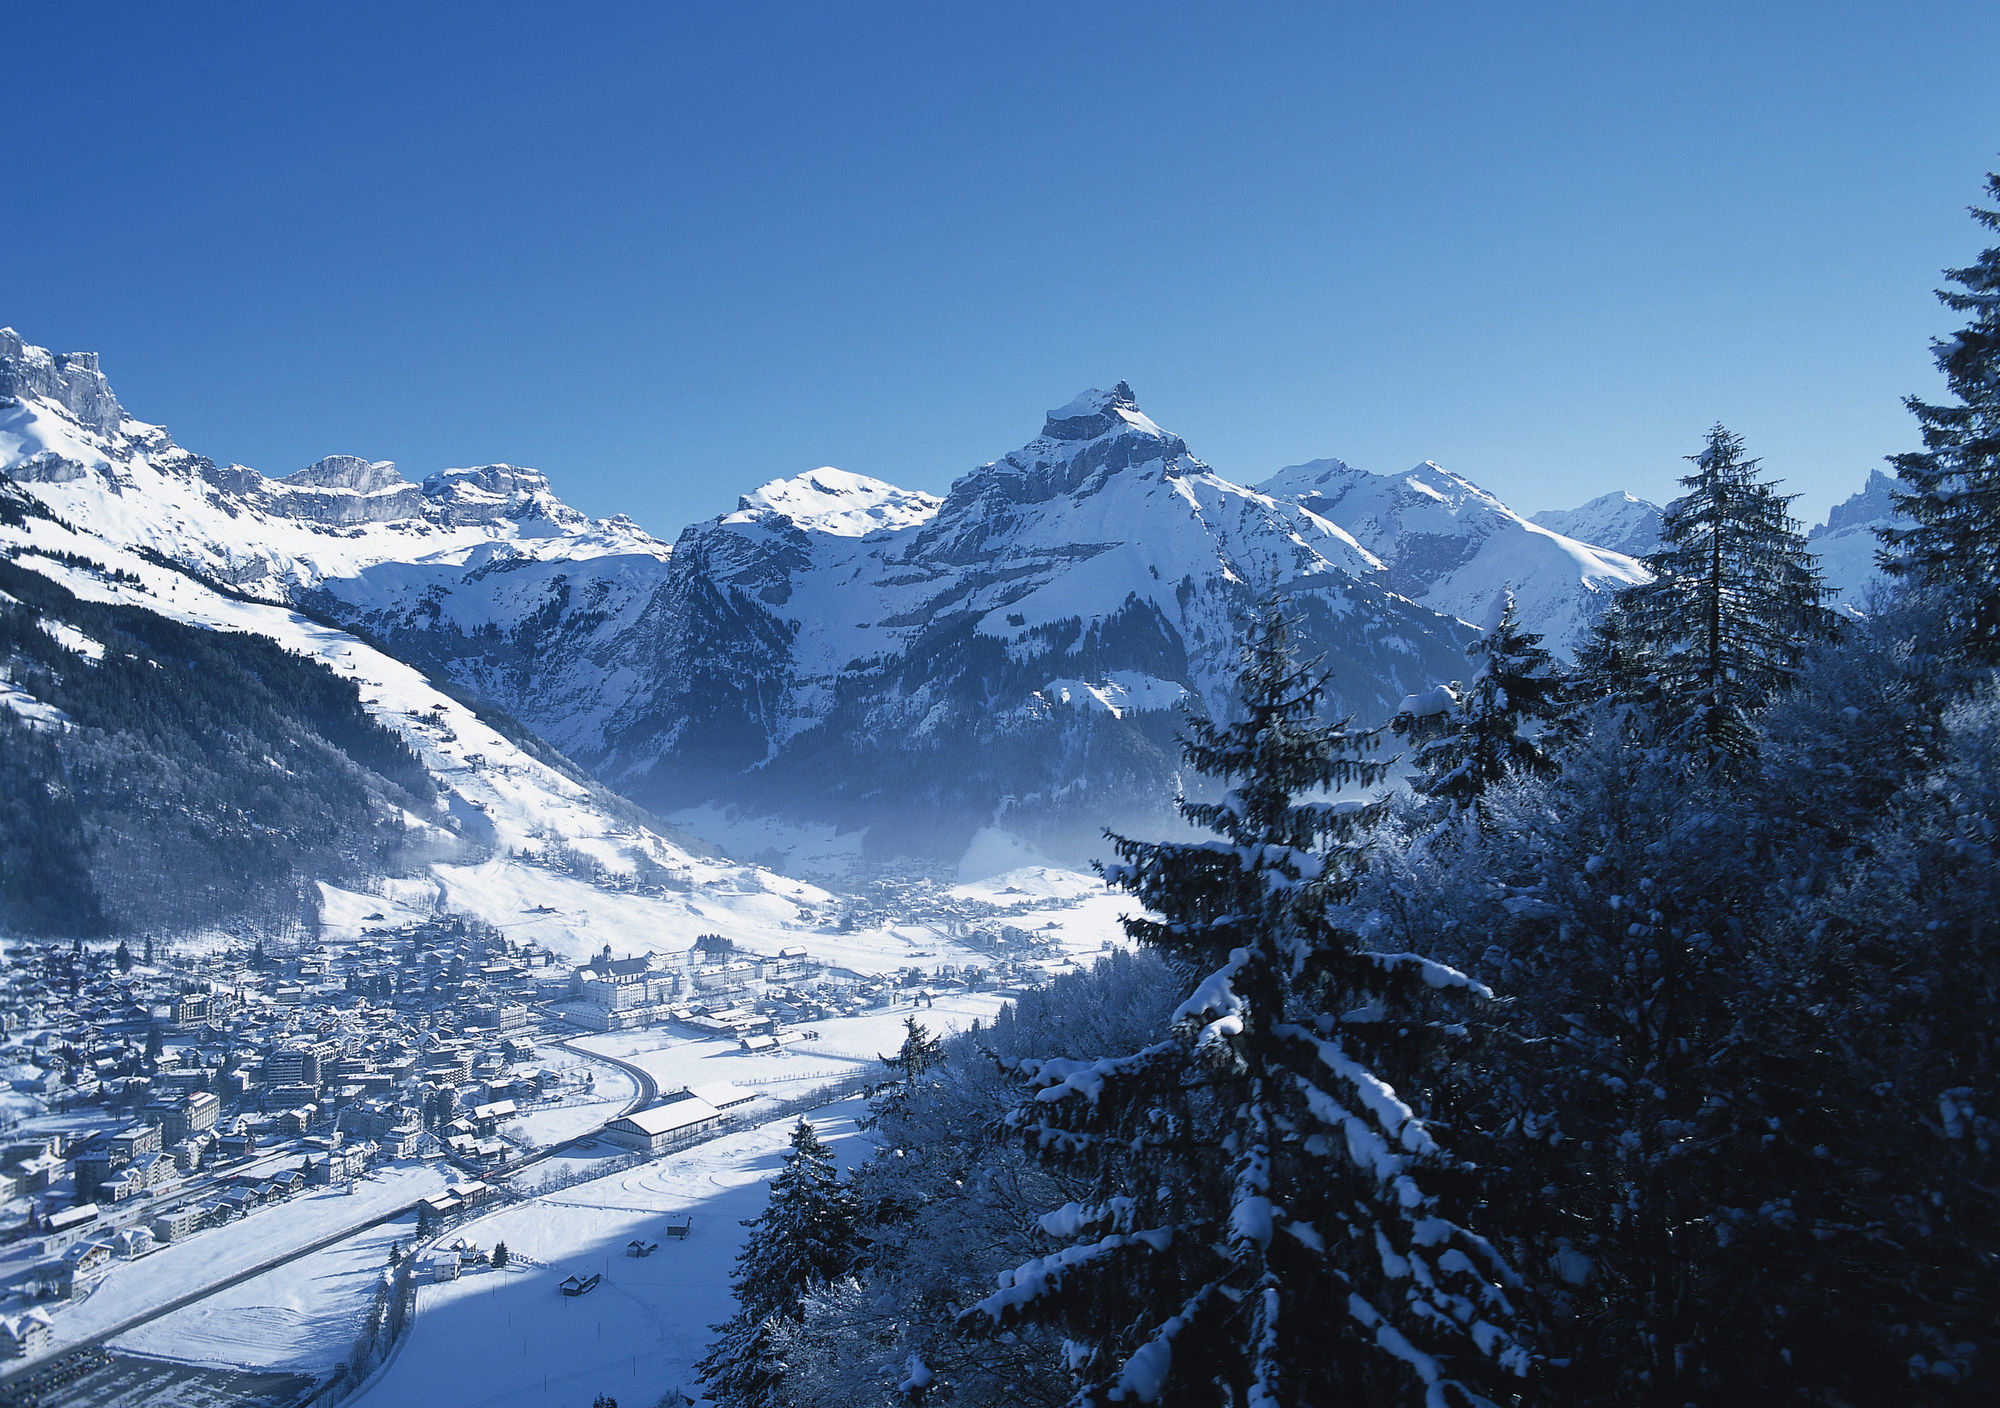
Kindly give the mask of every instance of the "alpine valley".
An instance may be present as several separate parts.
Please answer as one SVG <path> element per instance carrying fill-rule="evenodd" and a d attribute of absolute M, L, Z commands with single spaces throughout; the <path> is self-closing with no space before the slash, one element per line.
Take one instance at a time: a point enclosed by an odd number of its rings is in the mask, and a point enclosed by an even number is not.
<path fill-rule="evenodd" d="M 19 567 L 57 573 L 71 592 L 137 599 L 182 621 L 256 632 L 391 659 L 434 692 L 425 708 L 478 709 L 509 732 L 488 746 L 534 752 L 552 780 L 616 810 L 615 794 L 694 827 L 765 817 L 795 835 L 845 833 L 865 858 L 954 862 L 981 833 L 1063 859 L 1101 851 L 1100 827 L 1156 821 L 1176 789 L 1181 710 L 1221 711 L 1252 599 L 1275 587 L 1292 604 L 1307 651 L 1324 656 L 1331 711 L 1378 723 L 1407 695 L 1465 674 L 1465 648 L 1505 590 L 1560 655 L 1574 651 L 1608 592 L 1644 580 L 1660 511 L 1621 492 L 1532 520 L 1436 463 L 1382 476 L 1328 458 L 1279 470 L 1253 486 L 1222 476 L 1142 412 L 1124 382 L 1053 409 L 1026 445 L 961 475 L 942 498 L 829 467 L 762 485 L 721 518 L 687 526 L 670 545 L 625 517 L 593 521 L 565 505 L 540 472 L 503 464 L 451 470 L 411 483 L 391 463 L 336 454 L 282 478 L 211 461 L 125 413 L 91 353 L 53 354 L 0 329 L 0 467 L 33 514 L 0 530 Z M 1878 485 L 1834 512 L 1831 538 L 1860 542 L 1886 507 Z M 1858 602 L 1874 567 L 1860 550 L 1829 556 L 1832 583 Z M 47 704 L 11 684 L 3 702 L 23 717 Z M 84 584 L 78 562 L 125 565 Z"/>

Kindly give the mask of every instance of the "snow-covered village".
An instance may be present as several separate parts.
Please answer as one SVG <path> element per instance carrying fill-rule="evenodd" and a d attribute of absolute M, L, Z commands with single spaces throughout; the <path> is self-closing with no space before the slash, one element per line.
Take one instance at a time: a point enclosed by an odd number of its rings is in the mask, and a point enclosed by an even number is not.
<path fill-rule="evenodd" d="M 10 149 L 25 172 L 0 235 L 0 1408 L 1683 1408 L 1991 1405 L 2000 1398 L 2000 134 L 1984 102 L 2000 52 L 1994 6 L 1044 6 L 526 6 L 42 7 L 9 17 Z"/>

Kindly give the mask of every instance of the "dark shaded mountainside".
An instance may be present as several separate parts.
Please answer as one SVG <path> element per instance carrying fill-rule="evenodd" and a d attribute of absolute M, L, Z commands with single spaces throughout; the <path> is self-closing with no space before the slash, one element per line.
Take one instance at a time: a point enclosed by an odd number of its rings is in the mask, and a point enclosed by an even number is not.
<path fill-rule="evenodd" d="M 354 683 L 259 636 L 191 627 L 137 607 L 89 603 L 32 569 L 36 558 L 0 559 L 0 687 L 17 707 L 0 708 L 0 931 L 83 935 L 195 928 L 207 923 L 246 921 L 277 931 L 311 916 L 317 897 L 312 882 L 403 871 L 417 862 L 403 816 L 435 807 L 433 782 L 399 737 L 367 716 Z M 36 506 L 0 484 L 0 515 L 16 523 Z"/>

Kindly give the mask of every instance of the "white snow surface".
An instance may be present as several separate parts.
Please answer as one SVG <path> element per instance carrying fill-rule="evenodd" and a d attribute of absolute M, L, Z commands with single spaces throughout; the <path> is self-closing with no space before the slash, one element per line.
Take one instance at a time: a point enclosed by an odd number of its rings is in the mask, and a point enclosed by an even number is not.
<path fill-rule="evenodd" d="M 383 1166 L 355 1184 L 353 1195 L 325 1188 L 298 1195 L 280 1207 L 262 1208 L 226 1226 L 213 1228 L 129 1262 L 116 1262 L 84 1299 L 54 1314 L 51 1354 L 221 1279 L 443 1189 L 454 1173 L 437 1165 L 412 1162 Z M 301 1262 L 292 1265 L 261 1293 L 245 1282 L 243 1296 L 267 1295 L 271 1305 L 291 1304 L 302 1323 L 313 1318 L 307 1304 L 329 1288 L 298 1285 Z M 326 1345 L 300 1345 L 302 1354 L 317 1355 Z M 138 1332 L 152 1338 L 161 1321 Z"/>
<path fill-rule="evenodd" d="M 1561 658 L 1571 656 L 1610 593 L 1651 579 L 1643 565 L 1628 554 L 1592 544 L 1514 512 L 1489 491 L 1431 461 L 1401 475 L 1379 475 L 1353 468 L 1336 459 L 1321 459 L 1282 469 L 1258 486 L 1265 493 L 1294 502 L 1344 527 L 1364 549 L 1382 562 L 1391 587 L 1423 605 L 1473 623 L 1483 621 L 1502 592 L 1512 588 L 1522 620 Z M 1608 514 L 1600 520 L 1609 528 L 1616 518 Z"/>
<path fill-rule="evenodd" d="M 1638 558 L 1654 552 L 1660 544 L 1661 507 L 1624 491 L 1612 491 L 1571 509 L 1546 510 L 1530 515 L 1530 521 L 1565 536 Z"/>
<path fill-rule="evenodd" d="M 790 1122 L 774 1120 L 638 1167 L 530 1200 L 451 1230 L 488 1247 L 498 1241 L 540 1263 L 421 1287 L 410 1337 L 386 1371 L 352 1402 L 368 1408 L 447 1402 L 458 1408 L 501 1408 L 587 1400 L 600 1393 L 647 1404 L 677 1385 L 698 1396 L 695 1362 L 706 1352 L 711 1330 L 733 1311 L 729 1274 L 745 1234 L 740 1221 L 756 1216 L 768 1200 L 764 1185 L 780 1166 L 789 1142 Z M 809 1118 L 845 1168 L 859 1161 L 869 1147 L 853 1123 L 865 1107 L 856 1099 L 816 1112 Z M 562 1297 L 555 1287 L 567 1274 L 602 1274 L 599 1287 L 581 1297 Z M 635 1238 L 660 1244 L 650 1257 L 627 1257 L 624 1247 Z M 666 1223 L 684 1216 L 692 1219 L 685 1241 L 665 1237 Z"/>
<path fill-rule="evenodd" d="M 406 1217 L 368 1230 L 146 1324 L 111 1342 L 113 1348 L 162 1358 L 227 1367 L 280 1370 L 318 1376 L 328 1373 L 348 1355 L 361 1328 L 375 1285 L 384 1271 L 391 1242 L 411 1242 L 415 1217 Z"/>
<path fill-rule="evenodd" d="M 883 481 L 828 466 L 792 478 L 772 480 L 741 498 L 737 512 L 724 518 L 723 522 L 745 522 L 764 512 L 776 513 L 804 531 L 843 537 L 860 537 L 879 530 L 903 528 L 926 522 L 935 515 L 943 500 L 926 493 L 898 488 Z"/>
<path fill-rule="evenodd" d="M 28 561 L 82 598 L 130 603 L 194 625 L 260 634 L 356 680 L 369 713 L 401 736 L 445 790 L 440 811 L 427 824 L 489 843 L 491 858 L 468 864 L 438 864 L 421 888 L 516 935 L 538 939 L 561 954 L 579 957 L 612 939 L 627 948 L 682 949 L 723 920 L 746 943 L 791 942 L 801 905 L 824 905 L 830 897 L 818 887 L 690 852 L 673 841 L 612 815 L 590 789 L 525 753 L 433 686 L 417 671 L 350 636 L 277 605 L 228 597 L 108 542 L 34 518 L 25 526 L 0 529 L 0 544 L 32 545 L 48 553 L 69 552 L 138 578 L 136 585 L 34 555 Z M 630 873 L 638 852 L 681 873 L 693 887 L 688 893 L 659 896 L 603 890 L 533 862 L 553 838 L 592 856 L 612 870 Z M 335 906 L 334 923 L 354 926 L 383 902 L 378 895 L 357 916 L 347 900 Z"/>

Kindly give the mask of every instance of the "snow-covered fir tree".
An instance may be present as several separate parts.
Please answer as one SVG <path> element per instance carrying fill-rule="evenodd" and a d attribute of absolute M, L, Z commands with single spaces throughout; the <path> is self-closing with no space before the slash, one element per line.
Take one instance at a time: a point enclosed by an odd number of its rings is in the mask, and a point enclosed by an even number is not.
<path fill-rule="evenodd" d="M 773 1179 L 766 1211 L 742 1224 L 751 1232 L 735 1263 L 732 1284 L 738 1315 L 715 1328 L 718 1337 L 698 1367 L 714 1401 L 736 1408 L 767 1408 L 783 1381 L 787 1368 L 774 1347 L 780 1321 L 797 1319 L 806 1294 L 850 1272 L 860 1252 L 856 1229 L 858 1209 L 851 1190 L 841 1179 L 832 1152 L 803 1117 L 794 1128 L 781 1172 Z"/>
<path fill-rule="evenodd" d="M 944 1040 L 927 1077 L 903 1098 L 901 1084 L 878 1093 L 871 1126 L 878 1149 L 853 1175 L 868 1254 L 855 1274 L 808 1296 L 799 1325 L 779 1325 L 775 1348 L 789 1369 L 781 1394 L 787 1408 L 906 1408 L 912 1355 L 935 1379 L 926 1396 L 971 1408 L 1059 1408 L 1072 1392 L 1051 1336 L 1034 1330 L 999 1337 L 960 1335 L 953 1325 L 958 1311 L 990 1290 L 995 1270 L 1033 1255 L 1042 1239 L 1035 1219 L 1079 1192 L 1029 1156 L 1002 1124 L 1019 1091 L 994 1058 L 1038 1055 L 1056 1047 L 1091 1056 L 1126 1051 L 1160 1037 L 1183 991 L 1157 954 L 1119 951 L 1022 994 L 994 1019 Z"/>
<path fill-rule="evenodd" d="M 1689 729 L 1713 755 L 1741 758 L 1755 746 L 1751 718 L 1792 677 L 1809 643 L 1832 634 L 1836 619 L 1824 605 L 1828 593 L 1788 503 L 1758 472 L 1759 461 L 1745 456 L 1742 438 L 1717 424 L 1700 452 L 1689 457 L 1696 471 L 1680 480 L 1687 493 L 1667 506 L 1662 522 L 1662 548 L 1644 560 L 1656 579 L 1623 592 L 1619 605 L 1626 640 L 1643 658 L 1643 672 L 1655 678 L 1669 724 Z"/>
<path fill-rule="evenodd" d="M 1320 679 L 1293 659 L 1280 601 L 1264 604 L 1237 685 L 1243 717 L 1231 724 L 1190 717 L 1182 754 L 1195 772 L 1229 784 L 1219 801 L 1180 801 L 1186 819 L 1218 834 L 1210 842 L 1154 843 L 1112 836 L 1119 860 L 1104 873 L 1159 917 L 1127 919 L 1129 934 L 1199 980 L 1178 1009 L 1170 1036 L 1121 1057 L 1017 1061 L 1030 1095 L 1012 1118 L 1033 1154 L 1087 1183 L 1087 1192 L 1039 1220 L 1051 1249 L 1001 1276 L 999 1289 L 966 1313 L 967 1326 L 1000 1333 L 1021 1322 L 1053 1324 L 1065 1335 L 1078 1404 L 1260 1405 L 1356 1402 L 1482 1403 L 1509 1392 L 1529 1363 L 1514 1334 L 1509 1271 L 1487 1243 L 1460 1222 L 1470 1183 L 1418 1108 L 1439 1047 L 1459 1029 L 1429 1014 L 1438 994 L 1489 995 L 1459 972 L 1414 954 L 1374 952 L 1329 919 L 1329 906 L 1349 890 L 1381 803 L 1338 798 L 1338 792 L 1377 785 L 1386 766 L 1367 757 L 1376 735 L 1319 721 Z"/>
<path fill-rule="evenodd" d="M 1544 737 L 1565 710 L 1565 680 L 1538 635 L 1522 630 L 1511 589 L 1496 600 L 1493 620 L 1466 651 L 1474 666 L 1470 685 L 1442 687 L 1404 700 L 1390 727 L 1414 746 L 1412 789 L 1446 818 L 1483 817 L 1482 799 L 1489 788 L 1513 771 L 1546 778 L 1557 770 Z"/>
<path fill-rule="evenodd" d="M 1933 347 L 1953 399 L 1950 404 L 1933 404 L 1914 396 L 1905 399 L 1921 426 L 1925 450 L 1890 457 L 1903 484 L 1895 499 L 1897 509 L 1914 521 L 1910 527 L 1885 529 L 1882 564 L 1887 571 L 1939 591 L 1947 605 L 1952 632 L 1963 650 L 1986 663 L 2000 662 L 2000 245 L 1984 249 L 1972 265 L 1946 272 L 1956 287 L 1938 291 L 1938 298 L 1952 311 L 1971 314 L 1971 321 L 1952 338 Z M 1972 214 L 1985 229 L 2000 230 L 2000 211 L 1974 207 Z M 2000 174 L 1988 174 L 1986 185 L 1990 195 L 2000 199 Z"/>

